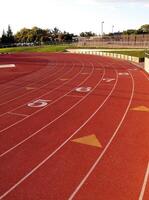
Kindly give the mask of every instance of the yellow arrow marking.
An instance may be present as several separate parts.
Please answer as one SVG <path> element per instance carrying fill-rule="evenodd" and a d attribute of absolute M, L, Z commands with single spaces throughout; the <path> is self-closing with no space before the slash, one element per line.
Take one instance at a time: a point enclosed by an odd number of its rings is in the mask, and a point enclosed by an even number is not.
<path fill-rule="evenodd" d="M 102 147 L 101 144 L 95 135 L 93 134 L 94 135 L 90 135 L 83 137 L 82 137 L 72 140 L 72 142 L 74 142 L 78 143 L 92 146 L 100 148 Z"/>
<path fill-rule="evenodd" d="M 149 108 L 145 106 L 139 106 L 134 108 L 130 109 L 132 110 L 137 111 L 149 112 Z"/>
<path fill-rule="evenodd" d="M 36 88 L 30 87 L 26 87 L 26 90 L 32 90 Z"/>

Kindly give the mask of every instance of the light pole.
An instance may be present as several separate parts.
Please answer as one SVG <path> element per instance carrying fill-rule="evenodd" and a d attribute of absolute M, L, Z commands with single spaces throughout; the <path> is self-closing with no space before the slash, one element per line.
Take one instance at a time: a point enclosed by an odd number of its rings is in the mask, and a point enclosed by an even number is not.
<path fill-rule="evenodd" d="M 114 31 L 114 25 L 112 25 L 112 35 Z"/>
<path fill-rule="evenodd" d="M 101 24 L 101 37 L 103 37 L 103 27 L 104 21 L 102 21 Z"/>

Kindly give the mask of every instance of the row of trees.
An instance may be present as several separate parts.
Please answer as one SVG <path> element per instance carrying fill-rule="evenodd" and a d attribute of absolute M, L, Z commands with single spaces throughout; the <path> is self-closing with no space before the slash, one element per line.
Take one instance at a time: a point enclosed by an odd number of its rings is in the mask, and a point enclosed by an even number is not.
<path fill-rule="evenodd" d="M 130 35 L 135 34 L 133 35 L 144 34 L 149 34 L 149 24 L 144 24 L 146 25 L 142 25 L 139 29 L 129 29 L 125 31 L 121 32 L 118 32 L 106 34 L 111 36 L 114 35 Z M 89 37 L 96 36 L 98 35 L 90 31 L 88 32 L 84 32 L 80 33 L 80 36 L 83 37 Z"/>
<path fill-rule="evenodd" d="M 66 31 L 62 32 L 57 28 L 51 29 L 43 29 L 36 27 L 30 28 L 32 29 L 26 28 L 24 28 L 19 31 L 18 31 L 14 36 L 10 26 L 9 24 L 7 32 L 3 31 L 2 37 L 0 39 L 0 44 L 3 45 L 22 44 L 37 44 L 63 42 L 72 42 L 74 38 L 74 34 L 71 34 L 67 32 Z"/>
<path fill-rule="evenodd" d="M 88 32 L 81 32 L 80 35 L 82 37 L 87 37 L 98 36 L 96 34 L 90 31 Z"/>
<path fill-rule="evenodd" d="M 139 29 L 135 30 L 137 29 L 130 29 L 123 33 L 131 35 L 129 34 L 149 34 L 149 24 L 144 24 L 146 25 L 142 25 Z"/>
<path fill-rule="evenodd" d="M 149 24 L 144 24 L 146 25 L 142 25 L 139 29 L 129 29 L 125 31 L 121 32 L 110 33 L 109 35 L 111 35 L 116 34 L 114 35 L 118 34 L 129 35 L 135 34 L 133 35 L 144 34 L 149 34 Z"/>
<path fill-rule="evenodd" d="M 149 24 L 144 24 L 146 25 L 142 25 L 139 29 L 129 29 L 125 31 L 121 32 L 110 33 L 107 35 L 112 35 L 110 36 L 115 35 L 130 35 L 135 34 L 133 35 L 144 34 L 149 34 Z M 80 36 L 83 37 L 89 37 L 96 36 L 98 35 L 90 31 L 88 32 L 84 32 L 80 33 Z"/>
<path fill-rule="evenodd" d="M 71 42 L 75 40 L 75 35 L 67 32 L 66 31 L 62 32 L 57 28 L 51 29 L 43 29 L 36 27 L 30 28 L 32 29 L 26 28 L 24 28 L 19 31 L 18 31 L 14 36 L 10 26 L 9 24 L 7 32 L 3 31 L 2 37 L 0 39 L 0 44 L 1 46 L 10 45 L 32 44 L 36 45 L 41 44 L 48 44 L 60 42 Z M 130 29 L 126 31 L 121 32 L 117 32 L 108 34 L 109 35 L 127 35 L 136 34 L 149 34 L 149 24 L 144 24 L 146 25 L 142 25 L 139 29 L 135 30 L 136 29 Z M 80 33 L 80 36 L 83 37 L 87 37 L 96 36 L 96 34 L 90 31 L 88 32 L 84 32 Z"/>
<path fill-rule="evenodd" d="M 1 38 L 0 39 L 0 43 L 3 44 L 11 44 L 15 42 L 15 38 L 11 29 L 11 28 L 9 24 L 8 29 L 6 33 L 3 29 L 3 33 Z"/>

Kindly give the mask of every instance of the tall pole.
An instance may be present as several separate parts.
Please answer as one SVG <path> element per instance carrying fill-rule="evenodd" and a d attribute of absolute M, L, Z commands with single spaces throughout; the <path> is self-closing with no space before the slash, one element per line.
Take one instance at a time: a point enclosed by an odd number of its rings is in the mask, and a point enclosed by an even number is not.
<path fill-rule="evenodd" d="M 114 31 L 114 25 L 112 25 L 112 35 Z"/>
<path fill-rule="evenodd" d="M 103 27 L 104 21 L 102 21 L 101 24 L 101 37 L 103 37 Z"/>

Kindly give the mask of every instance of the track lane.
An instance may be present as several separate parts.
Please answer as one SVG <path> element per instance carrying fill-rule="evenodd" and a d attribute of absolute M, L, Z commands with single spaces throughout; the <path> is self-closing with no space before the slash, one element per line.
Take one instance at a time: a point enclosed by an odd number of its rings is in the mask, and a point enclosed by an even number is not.
<path fill-rule="evenodd" d="M 48 66 L 54 66 L 52 65 L 54 64 L 49 61 L 51 60 L 45 59 L 44 64 L 42 62 L 38 62 L 42 59 L 38 60 L 34 58 L 33 61 L 34 62 L 31 62 L 29 66 L 25 65 L 26 66 L 21 67 L 21 69 L 20 71 L 20 66 L 25 62 L 26 57 L 22 57 L 22 59 L 18 66 L 18 59 L 16 55 L 12 61 L 13 62 L 17 63 L 17 67 L 12 71 L 11 69 L 4 70 L 3 68 L 3 72 L 1 69 L 2 74 L 1 72 L 1 75 L 11 72 L 9 73 L 16 73 L 18 70 L 18 73 L 22 73 L 21 72 L 21 70 L 24 70 L 27 68 L 28 71 L 30 65 L 33 65 L 34 63 L 34 68 L 36 69 L 35 65 L 36 66 L 40 66 L 41 67 L 37 67 L 37 70 L 30 71 L 32 72 L 28 74 L 22 74 L 26 76 L 22 76 L 14 77 L 16 79 L 11 80 L 6 83 L 4 83 L 0 84 L 0 88 L 1 88 L 0 94 L 2 95 L 2 92 L 6 92 L 7 87 L 10 92 L 10 89 L 15 89 L 14 86 L 17 86 L 16 83 L 20 85 L 21 87 L 21 82 L 24 81 L 27 83 L 32 82 L 33 77 L 37 74 L 39 75 L 43 73 L 44 72 L 46 68 L 49 69 L 49 67 L 47 67 L 47 63 L 49 63 Z M 9 79 L 7 78 L 9 77 L 5 77 L 5 80 Z M 4 58 L 2 59 L 7 59 L 7 58 L 2 57 Z M 9 62 L 11 62 L 11 59 L 13 58 L 11 58 Z M 56 63 L 54 59 L 53 61 Z M 0 61 L 1 63 L 1 58 Z M 8 64 L 8 59 L 7 61 Z M 51 59 L 53 59 L 52 57 Z M 51 71 L 50 69 L 49 71 Z"/>
<path fill-rule="evenodd" d="M 1 112 L 0 117 L 4 115 L 5 115 L 5 113 L 12 111 L 24 105 L 30 101 L 34 99 L 37 99 L 43 96 L 47 93 L 47 94 L 50 93 L 50 92 L 55 90 L 55 88 L 58 88 L 61 81 L 59 79 L 63 77 L 63 76 L 65 77 L 68 73 L 68 76 L 70 72 L 72 75 L 72 71 L 74 67 L 74 66 L 67 71 L 62 74 L 57 78 L 57 77 L 52 81 L 49 82 L 43 86 L 42 86 L 35 90 L 29 91 L 31 92 L 26 93 L 22 96 L 18 98 L 17 96 L 15 99 L 11 99 L 8 104 L 8 101 L 7 104 L 7 108 L 5 105 L 1 105 L 0 107 L 1 109 L 0 114 Z M 16 99 L 17 97 L 17 101 Z"/>
<path fill-rule="evenodd" d="M 98 104 L 99 106 L 99 103 Z"/>
<path fill-rule="evenodd" d="M 59 86 L 54 88 L 48 92 L 44 92 L 44 94 L 35 98 L 33 97 L 35 96 L 31 96 L 30 99 L 30 101 L 33 101 L 37 99 L 42 98 L 45 96 L 46 96 L 46 98 L 50 100 L 50 99 L 53 100 L 52 102 L 47 105 L 47 106 L 42 108 L 37 108 L 39 109 L 35 108 L 35 110 L 33 107 L 32 109 L 27 106 L 27 102 L 28 103 L 30 102 L 26 100 L 26 103 L 15 108 L 16 109 L 8 110 L 8 112 L 18 112 L 15 110 L 19 109 L 18 110 L 22 108 L 22 109 L 24 108 L 29 112 L 31 112 L 29 116 L 27 116 L 23 119 L 21 119 L 12 124 L 10 124 L 6 127 L 2 127 L 4 128 L 0 130 L 0 134 L 1 133 L 6 130 L 9 129 L 9 128 L 14 126 L 23 121 L 27 118 L 28 118 L 45 109 L 47 108 L 45 107 L 49 106 L 54 103 L 61 99 L 61 98 L 66 95 L 65 94 L 64 92 L 66 92 L 66 94 L 68 93 L 64 90 L 60 90 L 61 87 L 63 87 L 70 82 L 77 78 L 84 69 L 84 67 L 82 67 L 82 69 L 74 75 L 74 73 L 70 80 L 64 82 L 64 83 Z M 4 117 L 5 120 L 5 116 L 7 113 L 5 114 L 5 113 L 1 115 L 1 120 Z M 5 124 L 2 126 L 6 126 Z M 57 92 L 58 91 L 60 92 Z"/>
<path fill-rule="evenodd" d="M 68 69 L 70 64 L 73 63 L 73 57 L 71 61 L 72 61 L 67 63 L 66 67 L 68 67 Z M 34 84 L 24 85 L 24 87 L 30 86 L 31 87 Z M 62 65 L 61 63 L 57 63 L 58 65 Z M 41 87 L 41 83 L 40 84 L 39 87 Z M 58 73 L 56 72 L 53 75 Z M 20 85 L 20 82 L 17 83 Z M 59 71 L 61 71 L 61 67 Z M 41 80 L 37 82 L 41 82 Z M 47 78 L 45 78 L 43 80 L 45 79 L 46 80 Z M 16 83 L 18 80 L 16 80 Z M 6 101 L 5 104 L 6 104 Z M 69 58 L 69 57 L 67 56 Z M 69 59 L 68 60 L 69 61 Z M 47 69 L 49 69 L 47 68 Z M 26 81 L 26 79 L 25 80 Z M 42 84 L 44 84 L 42 83 Z M 60 54 L 61 55 L 61 54 Z M 49 71 L 49 70 L 48 70 Z M 51 75 L 52 76 L 52 75 Z M 50 76 L 49 76 L 50 77 Z M 24 78 L 24 77 L 23 77 Z M 26 77 L 25 78 L 26 78 Z M 38 85 L 37 85 L 38 86 Z M 19 88 L 20 89 L 20 88 Z M 18 98 L 18 97 L 17 98 Z"/>
<path fill-rule="evenodd" d="M 6 111 L 8 110 L 8 107 L 11 108 L 13 107 L 11 106 L 16 105 L 17 105 L 17 103 L 18 101 L 18 105 L 20 105 L 22 103 L 22 99 L 20 99 L 17 101 L 14 99 L 14 101 L 10 104 L 11 103 L 7 104 L 8 106 L 6 107 L 5 105 L 1 106 L 1 113 L 5 112 Z M 27 97 L 31 99 L 31 97 L 34 97 L 34 98 L 38 96 L 35 95 L 37 95 L 36 91 L 31 91 L 33 92 L 29 92 L 31 93 L 24 96 L 26 96 L 27 99 Z M 49 90 L 50 88 L 53 89 L 53 86 L 49 84 L 46 85 L 48 86 L 43 86 L 45 87 L 41 89 L 45 89 L 40 91 L 43 93 L 43 96 L 44 96 L 44 92 L 47 92 L 43 90 Z M 57 78 L 57 83 L 59 80 L 59 78 Z M 40 96 L 38 95 L 39 98 L 42 97 L 40 94 Z M 8 111 L 12 111 L 14 110 L 10 110 Z M 63 76 L 64 75 L 60 76 L 63 77 Z M 56 84 L 55 82 L 54 86 Z M 40 89 L 40 88 L 41 87 L 37 88 Z M 33 96 L 34 93 L 35 96 Z M 28 101 L 30 100 L 25 100 Z M 0 114 L 2 115 L 4 114 Z M 32 93 L 32 96 L 31 95 Z M 13 102 L 13 105 L 12 104 Z"/>
<path fill-rule="evenodd" d="M 47 185 L 45 185 L 44 192 L 40 192 L 42 191 L 38 189 L 37 189 L 39 185 L 41 187 L 39 183 L 38 185 L 36 181 L 35 180 L 36 184 L 35 183 L 34 188 L 32 182 L 28 182 L 28 178 L 27 181 L 26 188 L 25 186 L 22 191 L 22 189 L 21 188 L 19 191 L 18 187 L 15 191 L 15 194 L 13 191 L 12 195 L 8 196 L 8 198 L 10 197 L 16 199 L 18 198 L 17 194 L 23 194 L 24 190 L 25 190 L 25 194 L 26 194 L 28 198 L 32 198 L 32 194 L 28 192 L 31 188 L 27 188 L 30 186 L 28 185 L 32 186 L 32 191 L 36 194 L 38 193 L 38 196 L 37 194 L 36 199 L 40 199 L 40 195 L 44 196 L 46 200 L 47 195 L 48 196 L 53 195 L 52 198 L 54 198 L 55 193 L 49 194 L 49 186 L 47 191 L 46 189 Z M 59 159 L 55 159 L 55 156 L 54 159 L 55 161 L 60 164 L 64 165 L 64 166 L 61 171 L 62 173 L 62 179 L 64 180 L 66 179 L 63 179 L 65 173 L 63 173 L 66 169 L 66 175 L 68 176 L 64 177 L 68 180 L 67 181 L 71 183 L 71 182 L 68 175 L 67 170 L 70 169 L 69 172 L 70 174 L 71 170 L 71 169 L 67 167 L 68 160 L 66 161 L 65 162 L 65 157 L 69 157 L 69 153 L 72 149 L 70 148 L 68 152 L 66 150 L 65 154 L 61 154 L 61 155 Z M 49 183 L 48 179 L 46 180 L 43 179 L 44 177 L 48 177 L 49 170 L 48 171 L 46 171 L 41 168 L 42 173 L 40 174 L 39 170 L 38 173 L 35 173 L 35 176 L 39 176 L 37 177 L 41 180 L 43 180 L 44 185 L 45 184 L 47 180 L 48 182 Z M 55 171 L 55 176 L 56 180 L 54 180 L 55 183 L 57 181 L 56 186 L 60 184 L 58 184 L 59 180 L 57 177 L 60 178 L 57 175 L 56 169 Z M 87 150 L 88 157 L 86 154 L 85 156 L 89 161 L 91 156 L 92 158 L 92 154 L 90 154 L 89 154 Z M 122 90 L 118 92 L 117 95 L 121 95 L 124 90 Z M 82 153 L 80 156 L 79 154 L 79 158 L 81 161 L 83 157 Z M 44 166 L 44 169 L 49 168 L 46 163 Z M 64 190 L 61 197 L 65 197 L 65 195 Z M 52 161 L 52 166 L 53 166 L 57 164 Z M 69 163 L 72 163 L 71 160 L 72 159 L 73 161 L 74 162 L 75 158 L 74 161 L 72 158 L 70 160 L 69 158 Z M 78 149 L 78 155 L 79 153 L 79 148 L 76 148 L 76 152 Z M 128 97 L 124 95 L 123 98 L 125 99 Z M 50 188 L 53 183 L 53 182 L 52 182 L 51 184 L 50 182 Z M 79 163 L 79 159 L 78 162 L 75 162 L 77 164 Z M 20 192 L 21 189 L 22 192 L 22 193 L 18 193 Z M 48 162 L 48 166 L 49 164 L 51 162 Z M 26 180 L 24 184 L 23 182 L 23 186 L 26 182 Z M 57 195 L 59 195 L 58 192 L 57 193 L 56 191 Z M 76 172 L 72 174 L 76 174 Z M 53 160 L 53 159 L 54 158 L 50 159 Z M 69 187 L 71 184 L 69 185 L 68 183 Z M 45 193 L 46 190 L 47 193 Z M 73 150 L 72 153 L 73 155 Z M 97 197 L 96 195 L 95 198 Z M 61 153 L 61 151 L 59 152 Z M 57 155 L 59 155 L 58 153 Z M 81 156 L 82 154 L 82 158 Z M 90 155 L 90 157 L 88 156 Z M 53 168 L 55 169 L 57 168 Z M 87 197 L 89 197 L 88 195 Z M 123 77 L 122 78 L 123 80 Z M 106 87 L 106 84 L 105 85 Z M 89 128 L 90 130 L 90 127 Z M 85 154 L 85 151 L 84 152 Z M 111 158 L 111 155 L 110 156 Z M 51 167 L 51 164 L 50 165 Z M 97 177 L 96 178 L 97 180 Z M 64 189 L 65 191 L 65 188 Z M 34 197 L 35 199 L 35 196 Z M 39 191 L 39 193 L 38 192 Z"/>
<path fill-rule="evenodd" d="M 83 181 L 70 197 L 70 199 L 95 199 L 100 196 L 104 199 L 109 199 L 111 198 L 123 200 L 128 199 L 138 199 L 141 186 L 143 181 L 144 175 L 149 157 L 148 151 L 149 147 L 148 136 L 148 131 L 147 120 L 148 116 L 142 112 L 137 114 L 133 111 L 129 110 L 124 122 L 116 138 L 113 142 L 106 154 L 101 161 L 96 167 L 96 170 L 92 174 L 88 174 L 88 176 L 91 175 L 85 183 Z M 146 103 L 146 98 L 140 98 L 140 94 L 138 94 L 138 87 L 140 87 L 140 80 L 137 78 L 136 80 L 133 75 L 133 77 L 135 80 L 135 87 L 133 99 L 130 109 L 136 106 L 136 103 Z M 94 184 L 98 180 L 97 186 Z M 145 91 L 139 90 L 143 93 Z M 139 75 L 139 72 L 136 73 Z M 145 199 L 146 197 L 142 198 Z"/>
<path fill-rule="evenodd" d="M 62 96 L 54 101 L 48 106 L 44 108 L 40 109 L 28 117 L 26 118 L 28 119 L 22 119 L 21 122 L 23 123 L 18 122 L 3 131 L 3 134 L 1 136 L 1 140 L 5 138 L 7 140 L 8 133 L 11 137 L 16 137 L 16 139 L 20 139 L 15 135 L 12 135 L 12 132 L 16 132 L 15 131 L 17 127 L 18 132 L 15 134 L 19 134 L 21 131 L 22 133 L 23 134 L 18 137 L 23 136 L 24 138 L 23 133 L 26 135 L 26 134 L 30 135 L 31 133 L 29 131 L 33 132 L 39 129 L 44 126 L 51 120 L 52 114 L 49 116 L 48 112 L 53 112 L 53 113 L 55 117 L 55 113 L 56 114 L 54 109 L 51 109 L 51 104 L 53 107 L 53 105 L 61 100 L 62 102 L 62 100 L 67 98 L 67 94 L 68 94 L 73 90 L 71 90 L 67 92 Z M 25 126 L 26 127 L 28 123 L 29 123 L 32 118 L 32 122 L 35 121 L 36 126 L 30 127 L 28 131 L 28 132 L 25 131 L 23 127 Z M 93 68 L 91 71 L 91 74 L 85 78 L 81 74 L 82 78 L 82 82 L 80 84 L 80 79 L 78 76 L 78 83 L 79 85 L 84 83 L 92 75 L 93 71 Z M 43 118 L 44 115 L 49 117 L 46 118 Z M 9 142 L 14 142 L 14 138 L 12 141 L 10 140 Z M 68 105 L 65 103 L 66 105 L 64 106 L 69 106 L 70 107 L 68 103 Z M 76 85 L 76 80 L 75 78 L 75 87 Z"/>
<path fill-rule="evenodd" d="M 31 87 L 36 81 L 38 82 L 40 77 L 41 80 L 42 76 L 44 77 L 43 80 L 44 78 L 45 80 L 45 75 L 47 75 L 47 70 L 51 73 L 56 70 L 56 65 L 57 65 L 55 62 L 55 66 L 51 66 L 49 65 L 44 67 L 44 68 L 30 74 L 25 76 L 25 79 L 24 77 L 17 79 L 13 80 L 13 82 L 9 82 L 10 85 L 8 87 L 6 83 L 4 85 L 3 83 L 3 87 L 5 85 L 4 89 L 2 90 L 1 91 L 0 95 L 2 96 L 7 94 L 7 95 L 19 89 L 21 88 L 19 87 L 24 87 L 24 83 L 25 84 L 28 86 L 30 83 Z"/>
<path fill-rule="evenodd" d="M 130 98 L 129 96 L 127 105 L 119 122 L 118 125 L 113 133 L 107 142 L 107 144 L 105 145 L 103 150 L 99 156 L 97 156 L 97 158 L 91 166 L 87 172 L 83 177 L 80 182 L 69 197 L 68 199 L 70 200 L 80 198 L 87 198 L 85 199 L 95 198 L 100 196 L 100 191 L 101 193 L 102 198 L 106 198 L 104 197 L 104 193 L 106 194 L 110 194 L 110 198 L 111 196 L 111 194 L 108 187 L 108 191 L 110 192 L 105 192 L 105 190 L 100 190 L 98 192 L 94 193 L 94 192 L 90 192 L 90 189 L 86 195 L 84 191 L 83 190 L 83 194 L 81 197 L 81 193 L 83 189 L 87 184 L 88 182 L 88 178 L 89 180 L 91 175 L 95 173 L 99 173 L 97 171 L 97 167 L 98 165 L 100 169 L 99 163 L 101 163 L 103 155 L 104 156 L 106 156 L 107 151 L 108 151 L 112 144 L 114 140 L 117 135 L 119 130 L 121 127 L 131 105 L 134 93 L 134 82 L 132 78 L 132 88 L 130 94 Z M 99 185 L 101 183 L 97 183 L 97 186 L 96 188 L 95 186 L 95 192 L 96 190 L 98 186 L 98 190 L 99 188 L 98 184 Z M 110 176 L 108 176 L 107 179 L 108 181 L 110 178 Z M 96 176 L 96 179 L 97 181 L 97 177 L 100 175 Z M 111 159 L 111 155 L 110 153 L 110 157 Z M 107 165 L 110 167 L 112 166 Z M 115 198 L 113 195 L 112 198 L 114 197 Z M 120 196 L 119 199 L 121 199 Z M 92 183 L 94 183 L 93 181 Z M 112 159 L 113 161 L 113 158 Z M 105 173 L 104 174 L 105 176 Z M 113 175 L 112 176 L 113 178 Z M 103 182 L 104 184 L 104 181 Z"/>
<path fill-rule="evenodd" d="M 61 180 L 63 180 L 64 181 L 63 184 L 64 182 L 65 184 L 65 180 L 66 179 L 69 181 L 69 184 L 68 185 L 66 184 L 66 187 L 58 188 L 61 190 L 62 188 L 62 191 L 57 190 L 55 191 L 60 191 L 55 193 L 54 192 L 51 194 L 50 195 L 46 189 L 46 192 L 48 193 L 44 193 L 49 195 L 48 198 L 44 196 L 44 195 L 42 192 L 42 198 L 44 197 L 46 200 L 46 198 L 49 199 L 49 197 L 53 198 L 55 199 L 59 199 L 60 197 L 64 199 L 66 198 L 64 191 L 67 187 L 67 189 L 70 188 L 70 181 L 69 177 L 71 177 L 71 181 L 72 179 L 72 175 L 74 175 L 76 177 L 77 174 L 76 171 L 77 168 L 80 172 L 80 167 L 79 165 L 79 169 L 77 165 L 75 169 L 74 168 L 75 174 L 74 172 L 69 175 L 67 174 L 68 172 L 68 171 L 67 172 L 66 174 L 64 174 L 65 169 L 61 166 L 65 165 L 66 169 L 66 170 L 71 169 L 67 165 L 68 162 L 69 164 L 68 160 L 72 163 L 71 161 L 73 160 L 73 159 L 71 160 L 71 156 L 73 157 L 74 152 L 72 152 L 71 151 L 72 155 L 68 157 L 70 158 L 66 161 L 64 158 L 64 156 L 62 156 L 58 159 L 54 160 L 59 163 L 62 169 L 58 169 L 62 172 L 61 176 L 65 177 L 65 178 L 65 179 L 63 179 L 60 179 L 58 171 L 56 171 L 56 176 L 55 178 L 57 182 L 57 177 L 59 180 L 59 181 L 58 181 L 56 185 L 59 185 L 58 182 Z M 83 155 L 81 153 L 83 149 L 82 147 L 81 152 L 77 152 L 76 155 L 80 155 L 78 156 L 82 161 Z M 53 182 L 50 182 L 50 186 L 48 184 L 48 189 L 49 191 L 49 186 L 50 188 L 52 184 L 53 185 L 52 189 L 53 188 L 55 188 L 55 185 L 52 183 L 56 181 L 51 181 Z M 48 175 L 49 171 L 50 170 L 46 171 L 44 167 L 44 173 L 42 170 L 42 174 L 44 174 Z M 91 158 L 92 157 L 92 153 L 88 158 L 88 150 L 87 153 L 87 155 L 86 155 L 85 156 L 87 160 Z M 57 167 L 56 168 L 52 165 L 55 165 L 51 163 L 50 164 L 49 163 L 47 167 L 46 165 L 46 168 L 49 168 L 49 165 L 51 166 L 51 165 L 53 166 L 53 170 L 56 169 Z M 42 179 L 42 177 L 38 174 L 40 178 L 43 182 L 41 183 L 45 183 L 46 181 Z M 56 197 L 58 196 L 52 196 L 52 195 L 56 194 L 54 195 L 61 195 L 57 198 Z M 80 165 L 82 163 L 84 167 L 84 162 L 81 161 Z M 74 163 L 78 163 L 79 162 L 75 162 L 76 160 L 74 159 Z M 69 150 L 72 151 L 69 149 L 67 152 L 67 155 L 69 151 Z M 45 188 L 47 188 L 47 185 L 45 185 Z M 37 195 L 35 198 L 38 199 Z M 41 197 L 40 195 L 39 200 Z M 28 193 L 27 193 L 28 195 L 30 194 Z M 37 190 L 36 192 L 38 193 Z M 61 162 L 62 160 L 62 164 Z M 64 169 L 64 171 L 62 170 Z M 52 180 L 54 180 L 53 178 Z M 68 186 L 69 185 L 69 188 Z M 34 188 L 35 190 L 35 187 Z"/>
<path fill-rule="evenodd" d="M 47 78 L 45 84 L 44 82 L 42 86 L 40 83 L 41 82 L 39 82 L 35 84 L 34 85 L 35 89 L 31 90 L 27 90 L 26 87 L 33 87 L 29 85 L 31 84 L 27 85 L 29 84 L 26 85 L 25 83 L 24 87 L 18 89 L 21 90 L 17 93 L 16 91 L 15 94 L 13 94 L 13 96 L 8 94 L 8 95 L 5 96 L 7 97 L 3 97 L 0 103 L 1 108 L 2 106 L 8 104 L 9 106 L 10 102 L 16 101 L 16 100 L 21 98 L 27 95 L 31 95 L 32 93 L 36 92 L 40 89 L 43 89 L 50 84 L 49 81 L 52 82 L 54 82 L 56 80 L 57 76 L 57 72 L 54 72 L 56 73 L 52 73 L 54 74 L 48 77 L 50 78 Z M 62 71 L 67 69 L 64 68 L 66 67 L 63 68 L 59 70 L 58 69 L 58 73 L 61 73 L 58 75 L 62 76 L 64 72 Z"/>

